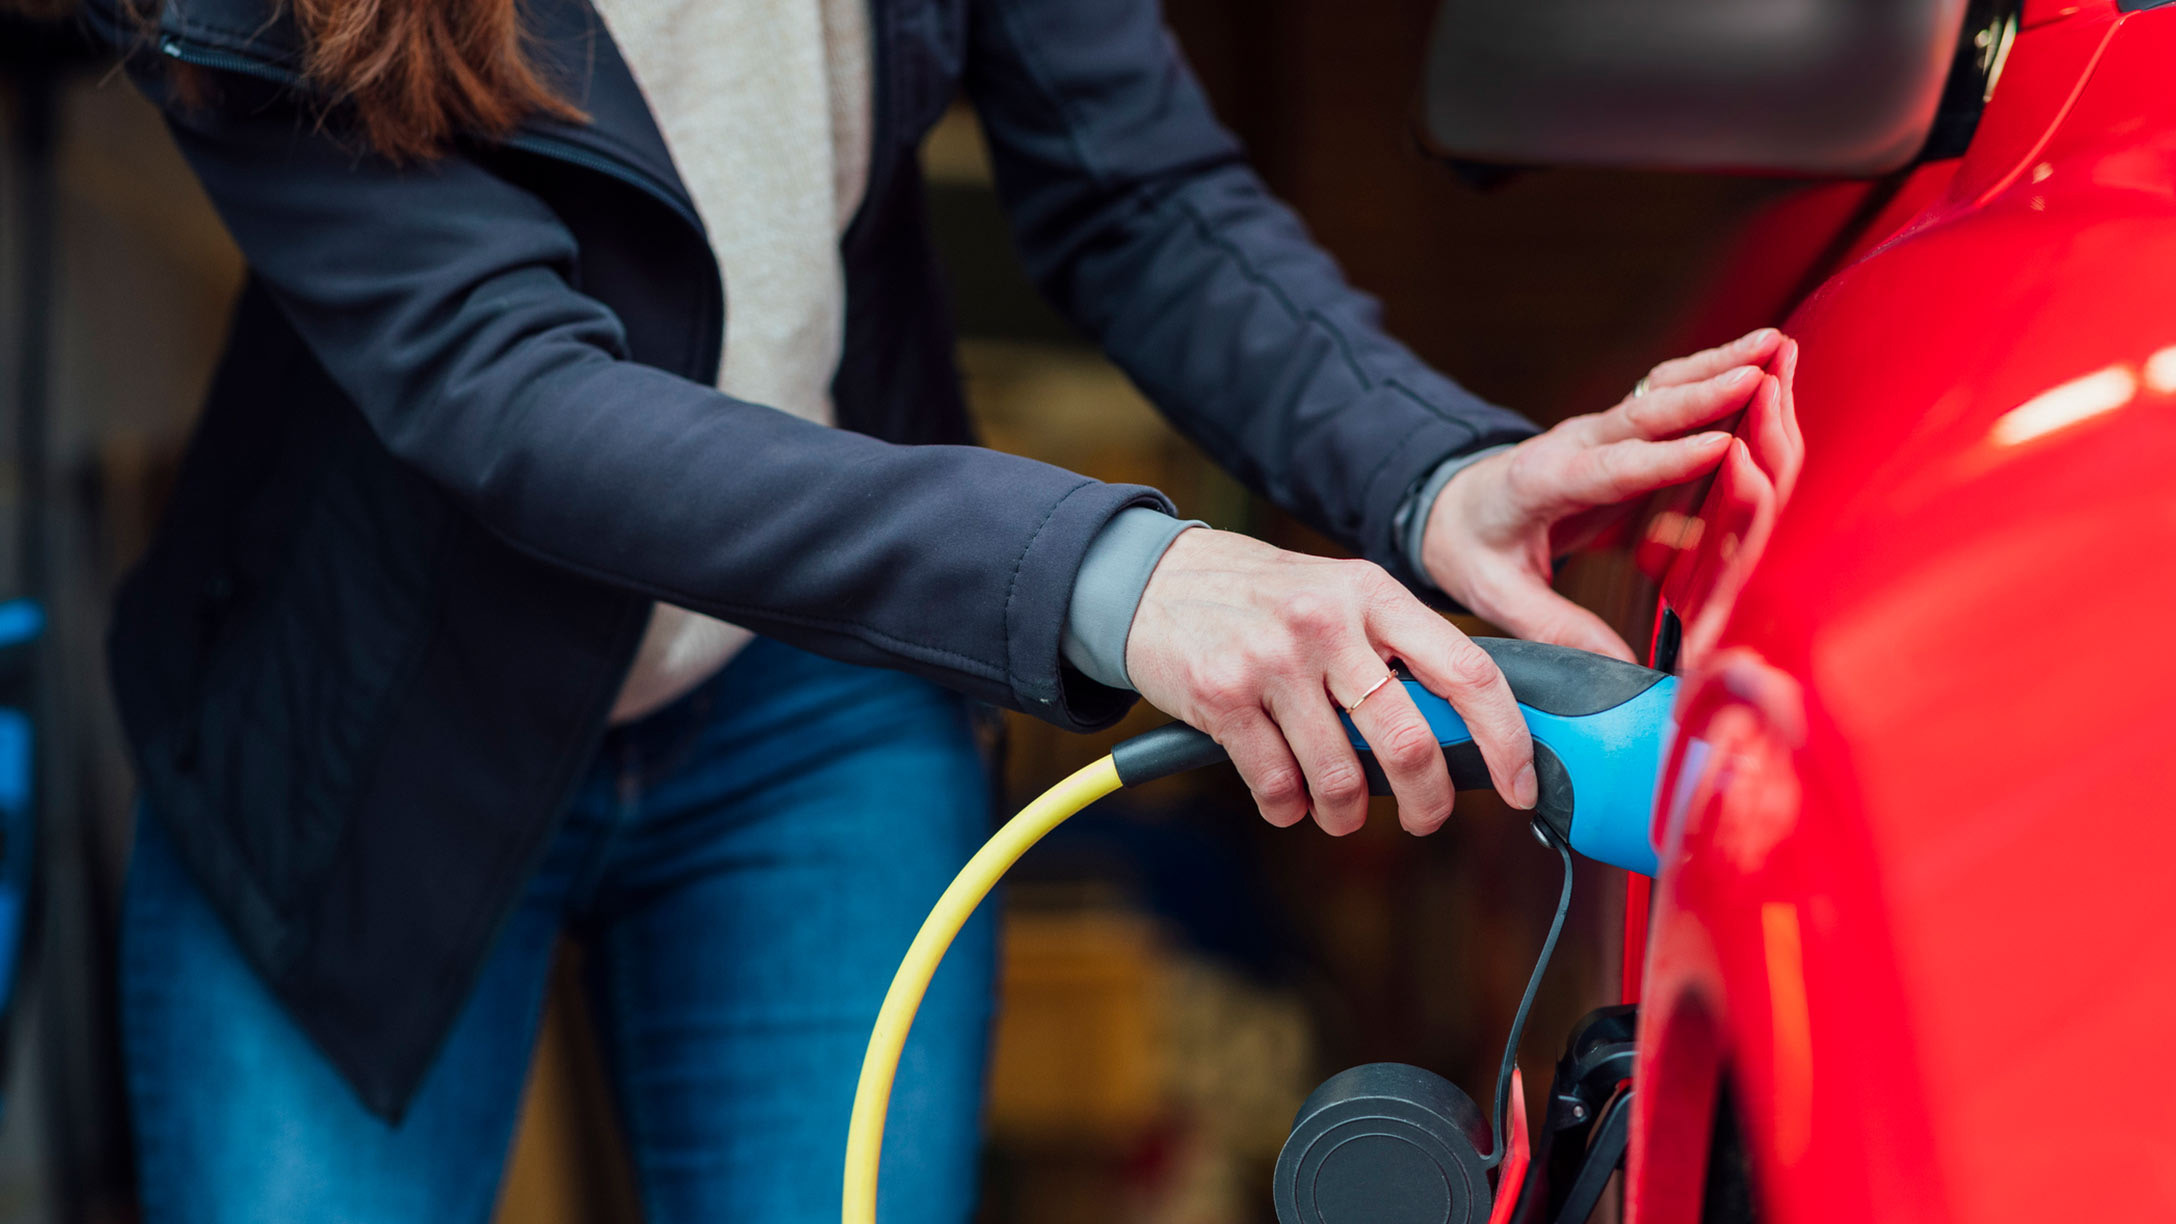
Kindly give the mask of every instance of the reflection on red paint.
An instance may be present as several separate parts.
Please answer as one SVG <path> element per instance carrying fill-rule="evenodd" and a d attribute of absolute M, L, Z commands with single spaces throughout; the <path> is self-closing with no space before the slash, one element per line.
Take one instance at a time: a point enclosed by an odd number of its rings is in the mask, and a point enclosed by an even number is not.
<path fill-rule="evenodd" d="M 1942 196 L 1871 244 L 1782 323 L 1805 346 L 1782 399 L 1744 414 L 1737 453 L 1700 500 L 1664 505 L 1641 544 L 1686 624 L 1685 689 L 1659 817 L 1666 844 L 1642 977 L 1640 1096 L 1627 1199 L 1628 1224 L 1698 1224 L 1715 1084 L 1729 1080 L 1769 1223 L 2176 1219 L 2176 1121 L 2125 1067 L 2166 1042 L 2176 950 L 2122 934 L 2164 925 L 2160 897 L 2125 874 L 2176 856 L 2167 792 L 2176 662 L 2166 626 L 2176 596 L 2176 287 L 2176 6 L 2121 14 L 2106 0 L 2064 14 L 2036 2 L 1973 144 Z"/>
<path fill-rule="evenodd" d="M 1512 1218 L 1531 1160 L 1523 1079 L 1520 1069 L 1513 1067 L 1505 1138 L 1507 1153 L 1498 1173 L 1490 1224 L 1507 1224 Z"/>

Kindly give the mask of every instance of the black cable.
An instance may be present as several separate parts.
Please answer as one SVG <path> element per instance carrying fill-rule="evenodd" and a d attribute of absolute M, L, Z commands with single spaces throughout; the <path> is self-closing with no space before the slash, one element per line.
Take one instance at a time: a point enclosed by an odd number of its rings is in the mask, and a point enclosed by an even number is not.
<path fill-rule="evenodd" d="M 1537 820 L 1531 825 L 1538 837 L 1558 852 L 1562 861 L 1563 873 L 1560 896 L 1552 922 L 1514 1018 L 1504 1051 L 1497 1082 L 1492 1123 L 1492 1150 L 1485 1160 L 1486 1167 L 1493 1168 L 1500 1164 L 1506 1152 L 1504 1129 L 1517 1053 L 1530 1010 L 1557 946 L 1566 921 L 1572 898 L 1574 876 L 1573 865 L 1568 847 L 1544 822 Z"/>

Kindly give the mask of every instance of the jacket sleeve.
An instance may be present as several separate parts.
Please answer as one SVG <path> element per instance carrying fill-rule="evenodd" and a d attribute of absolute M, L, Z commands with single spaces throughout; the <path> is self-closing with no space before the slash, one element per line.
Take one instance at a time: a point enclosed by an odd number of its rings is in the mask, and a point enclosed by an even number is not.
<path fill-rule="evenodd" d="M 1383 333 L 1374 301 L 1355 289 L 1244 162 L 1235 139 L 1220 126 L 1163 26 L 1156 0 L 973 0 L 965 82 L 989 143 L 998 184 L 1028 271 L 1062 312 L 1091 334 L 1178 427 L 1254 489 L 1414 583 L 1423 583 L 1396 545 L 1396 509 L 1449 456 L 1529 436 L 1534 425 L 1465 392 Z"/>
<path fill-rule="evenodd" d="M 290 106 L 167 107 L 176 140 L 250 264 L 301 337 L 394 455 L 419 469 L 512 546 L 558 566 L 839 658 L 915 671 L 956 689 L 1075 728 L 1114 720 L 1132 699 L 1060 666 L 1068 592 L 1092 537 L 1123 508 L 1169 504 L 1152 489 L 1104 484 L 1034 461 L 967 446 L 901 446 L 817 425 L 631 360 L 620 320 L 572 282 L 577 240 L 541 198 L 459 155 L 411 167 L 360 154 Z"/>

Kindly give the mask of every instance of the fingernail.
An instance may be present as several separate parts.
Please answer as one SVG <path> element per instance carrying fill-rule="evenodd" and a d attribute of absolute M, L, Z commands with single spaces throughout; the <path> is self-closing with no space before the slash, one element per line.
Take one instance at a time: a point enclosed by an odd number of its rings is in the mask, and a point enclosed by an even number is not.
<path fill-rule="evenodd" d="M 1769 327 L 1762 327 L 1748 334 L 1745 342 L 1750 346 L 1756 346 L 1766 342 L 1777 335 L 1776 329 Z"/>
<path fill-rule="evenodd" d="M 1720 443 L 1727 443 L 1734 435 L 1727 432 L 1715 431 L 1704 432 L 1697 436 L 1697 440 L 1702 444 L 1711 446 Z"/>
<path fill-rule="evenodd" d="M 1513 805 L 1523 810 L 1532 810 L 1538 801 L 1538 784 L 1534 766 L 1530 763 L 1523 766 L 1514 781 L 1513 790 Z"/>
<path fill-rule="evenodd" d="M 1742 366 L 1733 370 L 1725 376 L 1724 380 L 1727 385 L 1736 385 L 1741 384 L 1756 375 L 1756 368 L 1749 366 Z"/>

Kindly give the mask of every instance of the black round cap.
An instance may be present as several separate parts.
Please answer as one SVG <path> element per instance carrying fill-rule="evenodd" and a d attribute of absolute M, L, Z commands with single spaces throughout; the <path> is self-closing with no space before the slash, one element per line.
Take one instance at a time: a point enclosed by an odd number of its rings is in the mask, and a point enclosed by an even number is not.
<path fill-rule="evenodd" d="M 1483 1153 L 1493 1140 L 1480 1109 L 1464 1092 L 1438 1074 L 1405 1064 L 1375 1063 L 1349 1069 L 1325 1081 L 1303 1104 L 1278 1160 L 1274 1178 L 1274 1202 L 1280 1224 L 1485 1224 L 1494 1200 Z"/>

